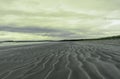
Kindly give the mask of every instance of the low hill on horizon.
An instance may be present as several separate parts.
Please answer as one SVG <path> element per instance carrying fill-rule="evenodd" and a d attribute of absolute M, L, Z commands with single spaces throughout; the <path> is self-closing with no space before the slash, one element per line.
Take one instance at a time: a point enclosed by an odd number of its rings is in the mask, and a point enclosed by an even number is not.
<path fill-rule="evenodd" d="M 109 40 L 114 39 L 120 39 L 120 35 L 116 36 L 112 36 L 108 37 L 97 38 L 87 39 L 65 39 L 60 41 L 81 41 L 94 40 L 104 40 L 111 39 Z"/>
<path fill-rule="evenodd" d="M 114 39 L 120 39 L 120 35 L 116 36 L 106 37 L 101 38 L 97 38 L 85 39 L 70 39 L 56 40 L 10 40 L 0 41 L 1 43 L 4 42 L 54 42 L 67 41 L 82 41 L 95 40 L 104 40 L 111 39 L 109 40 Z"/>

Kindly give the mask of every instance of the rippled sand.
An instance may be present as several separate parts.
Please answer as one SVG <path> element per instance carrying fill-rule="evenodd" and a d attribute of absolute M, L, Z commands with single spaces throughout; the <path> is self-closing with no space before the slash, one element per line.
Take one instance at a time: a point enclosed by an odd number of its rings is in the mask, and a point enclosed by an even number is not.
<path fill-rule="evenodd" d="M 119 43 L 111 44 L 110 42 L 104 43 L 106 42 L 92 42 L 88 41 L 90 42 L 60 42 L 56 43 L 40 44 L 28 45 L 5 47 L 0 47 L 0 79 L 120 79 L 120 48 Z"/>

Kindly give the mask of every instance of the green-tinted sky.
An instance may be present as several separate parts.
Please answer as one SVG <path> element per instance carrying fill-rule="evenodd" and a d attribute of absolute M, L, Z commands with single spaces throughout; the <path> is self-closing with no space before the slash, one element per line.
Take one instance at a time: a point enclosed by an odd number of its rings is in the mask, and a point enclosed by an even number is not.
<path fill-rule="evenodd" d="M 46 39 L 56 39 L 83 38 L 93 38 L 106 36 L 119 35 L 120 33 L 120 0 L 0 0 L 0 40 L 6 40 L 10 39 L 17 40 L 32 40 L 39 39 L 43 40 Z"/>

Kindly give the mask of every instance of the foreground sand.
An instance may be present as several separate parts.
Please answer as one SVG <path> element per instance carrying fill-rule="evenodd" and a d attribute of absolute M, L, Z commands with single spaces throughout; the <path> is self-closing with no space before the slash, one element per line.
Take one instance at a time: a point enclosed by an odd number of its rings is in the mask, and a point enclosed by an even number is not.
<path fill-rule="evenodd" d="M 90 42 L 62 42 L 56 43 L 40 44 L 28 45 L 16 46 L 0 47 L 0 79 L 120 79 L 120 48 L 119 43 L 115 43 L 115 44 L 108 41 L 109 42 L 100 42 L 102 41 L 96 42 L 92 42 L 88 41 Z"/>

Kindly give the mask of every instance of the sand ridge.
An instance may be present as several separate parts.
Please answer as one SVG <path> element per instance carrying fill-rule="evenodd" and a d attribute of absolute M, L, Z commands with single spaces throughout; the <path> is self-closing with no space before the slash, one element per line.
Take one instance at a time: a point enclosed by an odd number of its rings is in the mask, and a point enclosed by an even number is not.
<path fill-rule="evenodd" d="M 45 44 L 40 44 L 26 45 L 14 47 L 8 47 L 0 48 L 0 79 L 120 79 L 120 46 L 113 44 L 114 45 L 101 43 L 91 42 L 59 42 L 57 43 L 50 43 L 43 45 Z"/>

